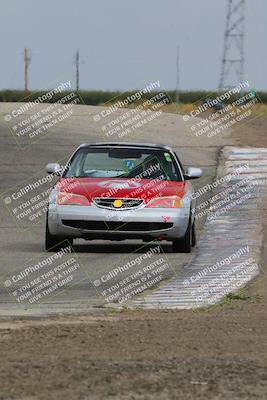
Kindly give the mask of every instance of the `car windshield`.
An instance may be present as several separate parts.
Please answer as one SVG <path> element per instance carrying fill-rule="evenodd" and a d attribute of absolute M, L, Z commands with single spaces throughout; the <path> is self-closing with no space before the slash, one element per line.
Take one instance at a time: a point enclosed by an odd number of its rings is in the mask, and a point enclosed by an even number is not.
<path fill-rule="evenodd" d="M 167 151 L 157 149 L 127 148 L 115 147 L 103 148 L 85 147 L 78 150 L 71 159 L 68 166 L 63 173 L 63 177 L 70 178 L 74 177 L 79 178 L 87 177 L 94 178 L 125 178 L 148 179 L 156 179 L 180 181 L 182 180 L 179 170 L 172 154 Z"/>

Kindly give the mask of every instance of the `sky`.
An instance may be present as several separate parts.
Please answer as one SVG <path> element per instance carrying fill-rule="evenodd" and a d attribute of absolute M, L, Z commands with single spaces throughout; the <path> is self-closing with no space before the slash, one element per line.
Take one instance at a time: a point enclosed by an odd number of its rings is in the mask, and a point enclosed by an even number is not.
<path fill-rule="evenodd" d="M 0 89 L 24 89 L 24 80 L 23 47 L 30 48 L 31 61 L 29 68 L 29 90 L 54 88 L 56 83 L 70 79 L 74 86 L 75 80 L 74 54 L 79 48 L 81 61 L 80 70 L 80 90 L 131 90 L 141 88 L 148 83 L 159 80 L 163 89 L 175 89 L 176 81 L 176 45 L 180 47 L 180 90 L 202 89 L 211 90 L 218 87 L 222 56 L 227 0 L 71 0 L 0 0 L 0 38 L 1 43 L 0 76 Z M 245 77 L 257 90 L 267 90 L 266 70 L 267 62 L 267 0 L 246 0 Z"/>

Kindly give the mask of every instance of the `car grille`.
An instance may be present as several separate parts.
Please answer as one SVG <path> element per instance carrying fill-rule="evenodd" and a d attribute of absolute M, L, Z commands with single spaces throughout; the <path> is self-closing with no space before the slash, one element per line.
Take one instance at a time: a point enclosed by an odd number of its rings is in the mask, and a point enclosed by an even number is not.
<path fill-rule="evenodd" d="M 122 206 L 118 208 L 117 209 L 114 205 L 114 201 L 119 199 L 118 198 L 104 198 L 100 197 L 102 198 L 94 198 L 93 201 L 98 207 L 100 207 L 119 211 L 125 209 L 131 209 L 140 207 L 143 204 L 144 200 L 142 199 L 122 198 L 120 200 L 124 201 L 123 202 Z"/>
<path fill-rule="evenodd" d="M 85 230 L 90 230 L 97 231 L 95 230 L 108 231 L 114 231 L 112 230 L 121 231 L 147 231 L 162 230 L 170 228 L 173 226 L 173 223 L 149 222 L 131 222 L 111 221 L 107 222 L 103 221 L 96 221 L 74 220 L 67 220 L 63 219 L 62 222 L 64 225 L 75 228 Z"/>

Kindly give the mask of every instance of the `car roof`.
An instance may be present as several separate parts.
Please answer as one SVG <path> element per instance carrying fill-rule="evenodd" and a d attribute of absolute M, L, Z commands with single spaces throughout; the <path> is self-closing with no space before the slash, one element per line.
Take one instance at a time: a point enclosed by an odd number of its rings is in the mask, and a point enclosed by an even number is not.
<path fill-rule="evenodd" d="M 161 144 L 144 143 L 118 142 L 97 142 L 93 143 L 82 144 L 79 148 L 88 147 L 118 147 L 137 148 L 143 148 L 158 149 L 172 151 L 171 147 Z"/>

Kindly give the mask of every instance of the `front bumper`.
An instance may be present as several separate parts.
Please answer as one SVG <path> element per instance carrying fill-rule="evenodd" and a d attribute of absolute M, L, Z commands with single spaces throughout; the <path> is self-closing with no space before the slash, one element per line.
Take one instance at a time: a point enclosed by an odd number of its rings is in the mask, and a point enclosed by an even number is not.
<path fill-rule="evenodd" d="M 118 240 L 130 238 L 135 239 L 149 239 L 158 238 L 170 240 L 184 236 L 190 219 L 190 207 L 178 208 L 145 208 L 122 210 L 112 210 L 100 208 L 96 206 L 51 205 L 48 211 L 48 224 L 50 233 L 54 235 L 59 235 L 68 237 L 90 239 L 109 239 Z"/>

